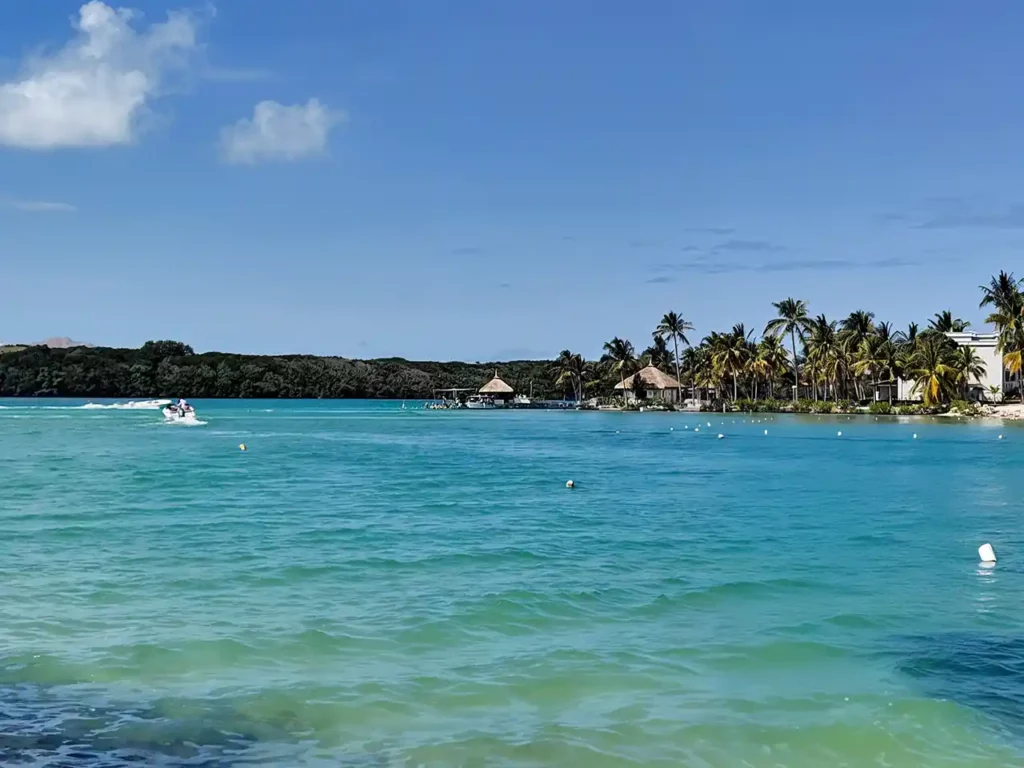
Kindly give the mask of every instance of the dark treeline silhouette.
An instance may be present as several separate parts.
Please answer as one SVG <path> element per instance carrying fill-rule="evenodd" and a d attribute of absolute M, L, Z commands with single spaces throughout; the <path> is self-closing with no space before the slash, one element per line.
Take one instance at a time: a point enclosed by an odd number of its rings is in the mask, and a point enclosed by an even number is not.
<path fill-rule="evenodd" d="M 261 356 L 210 352 L 197 355 L 188 345 L 174 341 L 149 341 L 139 349 L 78 347 L 62 349 L 34 346 L 0 355 L 0 396 L 99 397 L 124 398 L 165 397 L 218 398 L 374 398 L 423 399 L 432 397 L 435 389 L 457 387 L 478 388 L 499 370 L 502 378 L 520 392 L 530 392 L 531 384 L 536 397 L 563 397 L 562 387 L 556 387 L 550 361 L 520 361 L 480 364 L 457 362 L 417 362 L 400 359 L 359 360 L 299 355 Z"/>

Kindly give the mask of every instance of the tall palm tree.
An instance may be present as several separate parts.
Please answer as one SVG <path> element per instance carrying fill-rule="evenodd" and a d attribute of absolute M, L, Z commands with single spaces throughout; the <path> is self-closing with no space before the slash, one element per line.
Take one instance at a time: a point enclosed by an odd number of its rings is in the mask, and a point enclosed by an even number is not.
<path fill-rule="evenodd" d="M 914 391 L 921 391 L 925 406 L 932 406 L 944 400 L 952 389 L 958 373 L 951 364 L 951 349 L 936 337 L 929 337 L 919 340 L 917 348 L 910 361 L 909 376 L 915 382 Z"/>
<path fill-rule="evenodd" d="M 673 343 L 676 368 L 676 377 L 679 384 L 678 398 L 682 402 L 682 391 L 679 348 L 680 341 L 689 347 L 689 342 L 686 336 L 686 331 L 693 330 L 694 326 L 673 310 L 664 315 L 654 332 L 655 336 L 663 339 L 667 337 L 672 339 Z"/>
<path fill-rule="evenodd" d="M 755 385 L 758 378 L 763 378 L 769 384 L 769 397 L 774 397 L 774 383 L 780 374 L 788 366 L 788 357 L 780 337 L 774 336 L 767 336 L 762 338 L 757 347 L 754 361 L 751 365 L 751 370 L 755 377 Z"/>
<path fill-rule="evenodd" d="M 697 382 L 697 369 L 703 365 L 703 349 L 688 346 L 684 351 L 682 358 L 683 367 L 688 371 L 691 390 L 691 399 L 695 399 Z"/>
<path fill-rule="evenodd" d="M 799 364 L 796 343 L 797 335 L 803 340 L 811 325 L 806 302 L 791 298 L 787 298 L 779 302 L 772 302 L 778 316 L 769 322 L 765 328 L 764 335 L 771 335 L 778 336 L 786 334 L 790 336 L 792 349 L 794 378 L 793 401 L 797 401 L 799 386 Z"/>
<path fill-rule="evenodd" d="M 837 331 L 837 322 L 828 320 L 823 313 L 812 321 L 810 332 L 806 341 L 808 362 L 820 376 L 825 386 L 825 396 L 827 400 L 830 383 L 838 400 L 838 382 L 843 372 L 844 358 L 841 340 Z"/>
<path fill-rule="evenodd" d="M 744 324 L 740 323 L 735 325 L 729 334 L 716 334 L 712 354 L 713 362 L 723 376 L 731 377 L 733 384 L 733 400 L 738 400 L 738 376 L 745 370 L 750 353 L 748 343 L 751 332 L 746 331 Z"/>
<path fill-rule="evenodd" d="M 840 338 L 843 343 L 843 352 L 847 360 L 846 369 L 852 373 L 854 389 L 857 399 L 862 400 L 859 376 L 856 372 L 854 359 L 861 348 L 865 340 L 876 333 L 876 329 L 874 321 L 874 313 L 863 310 L 855 310 L 839 323 L 840 330 Z"/>
<path fill-rule="evenodd" d="M 999 335 L 998 346 L 1003 356 L 1003 367 L 1016 377 L 1021 401 L 1024 402 L 1024 388 L 1021 384 L 1022 356 L 1024 349 L 1024 295 L 1021 291 L 1024 281 L 1018 281 L 1013 274 L 1003 271 L 997 276 L 993 276 L 988 286 L 981 286 L 983 297 L 979 306 L 992 306 L 992 311 L 985 321 L 995 325 Z"/>
<path fill-rule="evenodd" d="M 566 349 L 561 351 L 559 355 L 555 360 L 552 366 L 554 372 L 556 376 L 555 382 L 556 386 L 564 387 L 566 383 L 572 384 L 574 396 L 578 394 L 576 383 L 572 368 L 575 355 L 570 350 Z M 562 391 L 564 396 L 564 388 Z"/>
<path fill-rule="evenodd" d="M 986 367 L 980 356 L 969 346 L 958 346 L 950 356 L 950 364 L 956 373 L 956 379 L 960 385 L 962 398 L 967 399 L 970 384 L 972 380 L 978 382 L 986 374 Z"/>
<path fill-rule="evenodd" d="M 584 384 L 590 377 L 592 373 L 592 368 L 582 355 L 563 350 L 554 363 L 554 369 L 557 374 L 556 385 L 563 386 L 567 383 L 572 386 L 574 397 L 577 402 L 582 401 L 584 392 Z"/>
<path fill-rule="evenodd" d="M 627 371 L 635 365 L 636 361 L 635 351 L 631 342 L 615 337 L 603 346 L 605 354 L 602 358 L 611 364 L 611 369 L 619 374 L 622 387 L 623 404 L 626 404 L 626 390 L 624 382 L 627 375 Z"/>

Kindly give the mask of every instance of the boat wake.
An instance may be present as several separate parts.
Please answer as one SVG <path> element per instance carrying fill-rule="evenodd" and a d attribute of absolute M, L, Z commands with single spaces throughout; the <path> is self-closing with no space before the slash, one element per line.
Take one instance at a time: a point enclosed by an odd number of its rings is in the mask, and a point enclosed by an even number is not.
<path fill-rule="evenodd" d="M 172 400 L 166 399 L 156 399 L 158 400 L 135 401 L 131 401 L 108 404 L 96 403 L 88 403 L 76 408 L 90 410 L 158 410 L 170 404 Z"/>

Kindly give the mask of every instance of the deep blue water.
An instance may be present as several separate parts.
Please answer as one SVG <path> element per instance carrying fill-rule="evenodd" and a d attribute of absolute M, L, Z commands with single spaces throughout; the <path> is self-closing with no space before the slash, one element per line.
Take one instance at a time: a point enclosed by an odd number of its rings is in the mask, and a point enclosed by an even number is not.
<path fill-rule="evenodd" d="M 550 412 L 435 412 L 399 403 L 243 401 L 197 402 L 201 426 L 165 425 L 157 410 L 79 407 L 84 401 L 0 401 L 0 757 L 7 765 L 326 766 L 1017 766 L 1024 757 L 1024 552 L 1021 503 L 1024 430 L 996 423 L 854 418 Z M 995 569 L 979 568 L 976 548 L 989 540 L 1001 557 Z"/>

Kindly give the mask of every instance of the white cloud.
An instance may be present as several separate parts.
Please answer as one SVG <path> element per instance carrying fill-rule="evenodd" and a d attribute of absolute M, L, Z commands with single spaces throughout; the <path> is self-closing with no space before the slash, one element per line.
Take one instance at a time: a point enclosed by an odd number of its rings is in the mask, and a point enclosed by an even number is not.
<path fill-rule="evenodd" d="M 331 129 L 348 118 L 345 113 L 330 109 L 314 98 L 303 104 L 287 106 L 274 101 L 263 101 L 255 105 L 252 118 L 245 118 L 221 130 L 222 157 L 227 162 L 237 164 L 253 164 L 263 161 L 292 161 L 324 153 Z"/>
<path fill-rule="evenodd" d="M 0 207 L 24 212 L 37 213 L 74 213 L 78 210 L 76 206 L 66 203 L 60 202 L 8 199 L 0 200 Z"/>
<path fill-rule="evenodd" d="M 72 24 L 78 33 L 58 51 L 26 59 L 17 78 L 0 84 L 0 144 L 34 150 L 70 147 L 97 147 L 131 143 L 137 136 L 149 102 L 159 96 L 168 74 L 184 65 L 196 48 L 196 27 L 191 17 L 181 12 L 169 12 L 167 19 L 138 31 L 131 25 L 139 16 L 129 9 L 115 9 L 98 0 L 83 4 Z"/>

